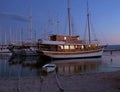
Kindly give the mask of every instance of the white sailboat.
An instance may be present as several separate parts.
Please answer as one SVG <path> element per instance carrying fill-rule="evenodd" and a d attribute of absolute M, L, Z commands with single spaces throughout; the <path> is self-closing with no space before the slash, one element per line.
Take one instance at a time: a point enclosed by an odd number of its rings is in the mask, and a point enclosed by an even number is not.
<path fill-rule="evenodd" d="M 1 43 L 0 46 L 0 54 L 8 54 L 8 52 L 11 56 L 11 54 L 8 48 L 6 41 L 6 33 L 4 33 L 4 43 Z"/>

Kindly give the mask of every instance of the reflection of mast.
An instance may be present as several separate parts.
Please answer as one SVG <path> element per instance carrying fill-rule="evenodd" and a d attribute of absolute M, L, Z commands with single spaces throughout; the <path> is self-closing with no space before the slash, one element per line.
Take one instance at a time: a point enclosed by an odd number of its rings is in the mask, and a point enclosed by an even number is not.
<path fill-rule="evenodd" d="M 70 0 L 68 0 L 68 25 L 69 31 L 69 35 L 71 35 L 71 31 L 70 24 Z"/>
<path fill-rule="evenodd" d="M 88 0 L 87 1 L 87 17 L 88 29 L 88 34 L 89 40 L 88 38 L 89 41 L 89 45 L 91 43 L 91 39 L 90 32 L 90 22 L 89 13 Z"/>

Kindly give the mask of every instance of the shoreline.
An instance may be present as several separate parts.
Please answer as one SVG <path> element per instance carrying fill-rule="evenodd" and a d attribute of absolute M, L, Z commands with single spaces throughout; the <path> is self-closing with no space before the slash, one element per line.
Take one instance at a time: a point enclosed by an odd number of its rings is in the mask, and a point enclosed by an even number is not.
<path fill-rule="evenodd" d="M 119 92 L 120 90 L 120 71 L 116 71 L 112 72 L 106 72 L 94 73 L 82 74 L 64 75 L 57 75 L 58 77 L 58 79 L 56 81 L 55 75 L 42 76 L 38 77 L 34 77 L 10 78 L 0 78 L 0 92 L 34 92 L 32 91 L 37 92 Z M 62 87 L 64 89 L 60 90 L 60 88 L 58 86 L 57 81 L 59 78 L 59 83 Z"/>

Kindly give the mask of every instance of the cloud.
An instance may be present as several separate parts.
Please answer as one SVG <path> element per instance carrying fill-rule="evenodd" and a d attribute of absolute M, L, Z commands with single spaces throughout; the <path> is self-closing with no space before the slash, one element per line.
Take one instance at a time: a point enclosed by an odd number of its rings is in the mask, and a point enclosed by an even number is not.
<path fill-rule="evenodd" d="M 7 17 L 17 21 L 26 22 L 30 22 L 30 16 L 25 16 L 17 14 L 13 14 L 5 12 L 1 12 L 3 13 L 0 13 L 0 16 L 5 17 Z"/>

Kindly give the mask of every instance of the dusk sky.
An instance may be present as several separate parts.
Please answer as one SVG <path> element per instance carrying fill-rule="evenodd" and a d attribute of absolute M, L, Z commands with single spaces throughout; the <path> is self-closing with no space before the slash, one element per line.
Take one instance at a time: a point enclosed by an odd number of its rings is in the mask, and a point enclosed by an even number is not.
<path fill-rule="evenodd" d="M 23 39 L 28 41 L 29 37 L 29 24 L 30 24 L 28 20 L 30 15 L 30 11 L 32 14 L 32 39 L 35 39 L 35 37 L 38 39 L 47 37 L 47 35 L 52 34 L 68 34 L 68 30 L 67 11 L 67 0 L 0 0 L 0 41 L 4 42 L 5 37 L 5 33 L 7 37 L 7 42 L 11 41 L 10 40 L 10 31 L 11 29 L 12 39 L 13 41 L 17 41 L 20 40 L 20 34 L 22 29 L 23 33 Z M 90 16 L 91 20 L 91 30 L 94 30 L 96 37 L 107 44 L 120 44 L 120 0 L 88 0 L 89 3 Z M 86 8 L 86 2 L 87 0 L 70 0 L 71 20 L 73 25 L 74 35 L 78 35 L 83 39 L 85 28 L 86 30 L 86 19 L 87 21 L 86 13 L 87 9 Z M 59 21 L 59 23 L 56 22 Z"/>

